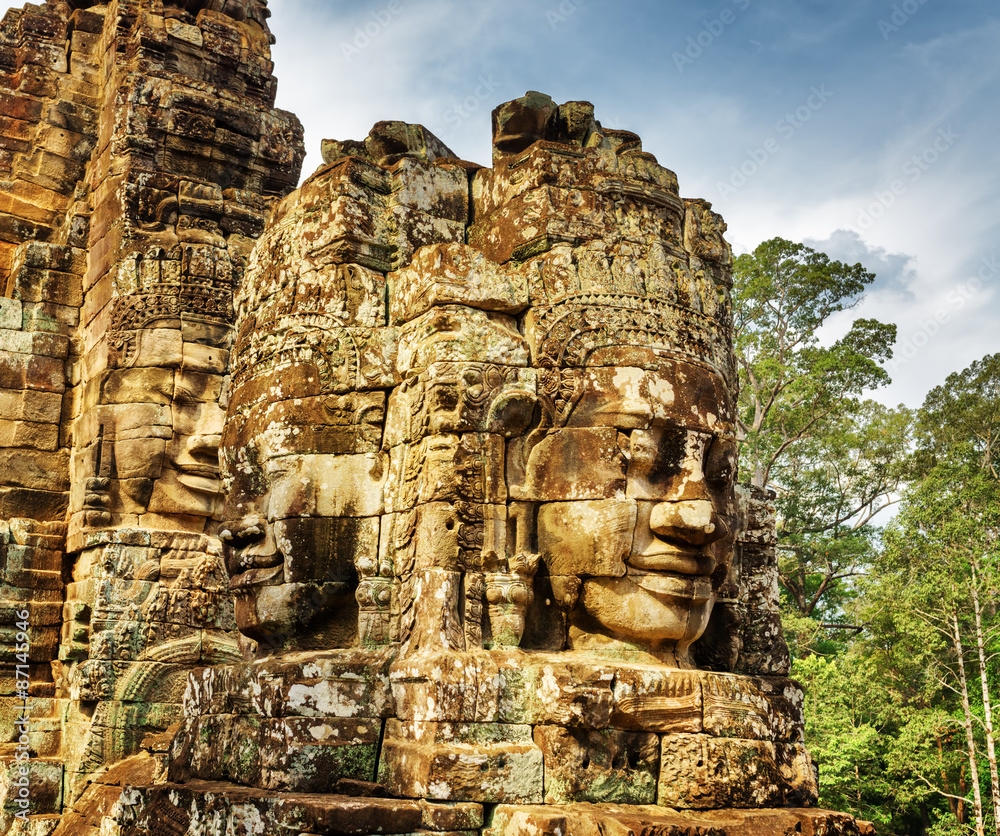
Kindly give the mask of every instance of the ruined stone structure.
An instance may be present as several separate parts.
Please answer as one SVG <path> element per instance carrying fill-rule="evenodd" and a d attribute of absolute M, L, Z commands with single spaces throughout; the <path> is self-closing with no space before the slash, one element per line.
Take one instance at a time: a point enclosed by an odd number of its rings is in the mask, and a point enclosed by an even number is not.
<path fill-rule="evenodd" d="M 52 0 L 7 14 L 0 26 L 0 321 L 0 721 L 0 825 L 22 834 L 620 833 L 740 834 L 861 832 L 848 816 L 816 810 L 816 775 L 803 743 L 802 692 L 792 680 L 778 617 L 773 518 L 766 497 L 736 485 L 729 252 L 722 220 L 705 201 L 681 199 L 675 178 L 629 132 L 603 129 L 589 105 L 531 93 L 494 111 L 492 167 L 463 162 L 423 126 L 382 121 L 364 141 L 325 141 L 323 166 L 294 193 L 303 152 L 297 119 L 276 109 L 264 0 Z"/>
<path fill-rule="evenodd" d="M 0 715 L 4 764 L 15 763 L 23 713 L 19 690 L 30 694 L 31 812 L 56 817 L 96 773 L 136 751 L 147 732 L 164 730 L 179 718 L 184 682 L 192 667 L 240 659 L 215 518 L 222 504 L 216 452 L 224 414 L 218 403 L 227 367 L 233 317 L 232 294 L 273 202 L 294 187 L 303 153 L 298 120 L 273 108 L 275 90 L 264 4 L 119 0 L 113 3 L 51 2 L 9 12 L 0 25 L 0 560 Z M 8 766 L 0 779 L 4 794 L 0 830 L 12 825 L 17 768 Z"/>

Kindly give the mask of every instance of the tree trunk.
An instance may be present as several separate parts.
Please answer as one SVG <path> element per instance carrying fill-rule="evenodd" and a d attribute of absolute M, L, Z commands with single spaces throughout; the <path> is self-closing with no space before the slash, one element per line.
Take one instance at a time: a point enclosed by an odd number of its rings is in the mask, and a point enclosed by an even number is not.
<path fill-rule="evenodd" d="M 972 576 L 971 592 L 975 621 L 975 635 L 983 702 L 987 755 L 990 772 L 994 821 L 1000 826 L 1000 776 L 998 770 L 993 728 L 991 698 L 989 691 L 984 632 L 982 625 L 978 584 L 978 576 L 975 559 L 971 560 Z"/>
<path fill-rule="evenodd" d="M 944 766 L 944 759 L 943 742 L 940 735 L 936 733 L 935 738 L 938 754 L 940 767 L 941 783 L 942 787 L 950 790 L 949 782 L 946 770 Z M 949 793 L 947 799 L 950 810 L 955 817 L 957 821 L 961 822 L 960 805 L 960 799 Z M 922 810 L 926 810 L 922 804 Z M 961 792 L 961 781 L 959 790 Z"/>
<path fill-rule="evenodd" d="M 974 735 L 973 718 L 969 697 L 968 684 L 964 664 L 964 650 L 961 637 L 957 613 L 952 613 L 951 617 L 952 637 L 953 646 L 957 656 L 957 668 L 960 680 L 964 726 L 966 734 L 971 780 L 973 790 L 976 836 L 985 836 L 985 828 L 980 784 Z"/>

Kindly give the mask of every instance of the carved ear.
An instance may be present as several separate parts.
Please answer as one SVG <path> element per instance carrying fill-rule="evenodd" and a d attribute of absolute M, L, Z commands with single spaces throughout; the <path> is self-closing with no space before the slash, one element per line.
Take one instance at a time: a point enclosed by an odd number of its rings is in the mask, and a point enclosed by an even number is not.
<path fill-rule="evenodd" d="M 531 423 L 538 400 L 534 394 L 525 390 L 516 390 L 502 394 L 491 404 L 487 418 L 487 431 L 491 433 L 497 433 L 509 438 L 523 435 Z"/>
<path fill-rule="evenodd" d="M 582 582 L 579 577 L 573 576 L 559 576 L 550 578 L 554 599 L 557 605 L 564 609 L 569 610 L 576 606 L 579 596 Z"/>

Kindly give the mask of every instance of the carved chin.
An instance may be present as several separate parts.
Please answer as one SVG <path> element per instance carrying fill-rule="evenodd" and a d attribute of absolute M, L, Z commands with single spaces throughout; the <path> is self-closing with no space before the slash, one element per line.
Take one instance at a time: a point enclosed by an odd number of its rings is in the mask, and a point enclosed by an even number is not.
<path fill-rule="evenodd" d="M 619 578 L 591 578 L 583 582 L 579 604 L 589 616 L 601 625 L 610 636 L 636 642 L 659 644 L 673 642 L 686 646 L 700 637 L 706 628 L 714 601 L 710 579 L 706 577 L 689 577 L 657 573 L 648 575 L 634 574 Z"/>
<path fill-rule="evenodd" d="M 259 642 L 277 640 L 282 645 L 288 636 L 297 632 L 296 618 L 292 605 L 293 596 L 285 584 L 254 589 L 235 590 L 235 616 L 238 629 L 243 634 Z"/>
<path fill-rule="evenodd" d="M 351 584 L 339 582 L 321 583 L 287 583 L 235 589 L 235 615 L 238 630 L 244 635 L 261 643 L 262 650 L 313 649 L 313 645 L 320 647 L 348 646 L 357 628 L 357 613 Z M 347 644 L 331 644 L 330 641 L 347 641 Z"/>

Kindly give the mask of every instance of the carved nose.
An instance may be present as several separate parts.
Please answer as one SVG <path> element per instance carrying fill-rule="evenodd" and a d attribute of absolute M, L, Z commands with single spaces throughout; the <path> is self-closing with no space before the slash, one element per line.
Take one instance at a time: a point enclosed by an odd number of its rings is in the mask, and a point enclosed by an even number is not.
<path fill-rule="evenodd" d="M 235 520 L 225 523 L 219 533 L 219 537 L 223 542 L 227 568 L 231 575 L 253 568 L 266 568 L 277 564 L 282 559 L 278 553 L 270 528 L 264 519 L 255 514 L 239 520 Z"/>
<path fill-rule="evenodd" d="M 186 447 L 186 451 L 192 458 L 199 459 L 205 459 L 217 463 L 219 449 L 221 441 L 221 435 L 217 434 L 202 434 L 200 435 L 193 435 L 188 438 Z"/>
<path fill-rule="evenodd" d="M 654 506 L 650 514 L 650 527 L 660 538 L 678 540 L 697 546 L 707 545 L 720 539 L 728 533 L 725 524 L 715 510 L 713 503 L 707 500 L 688 500 L 672 502 L 661 502 Z"/>

